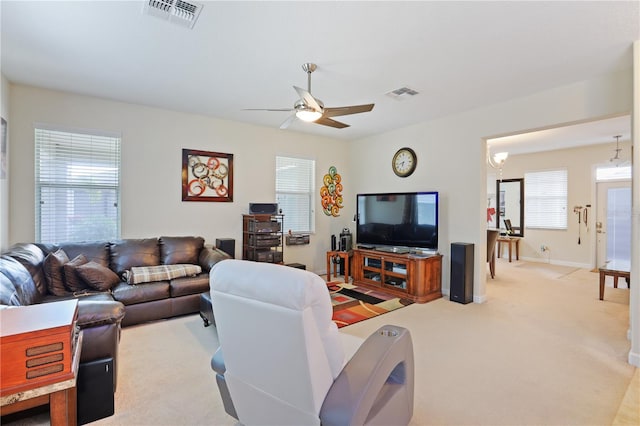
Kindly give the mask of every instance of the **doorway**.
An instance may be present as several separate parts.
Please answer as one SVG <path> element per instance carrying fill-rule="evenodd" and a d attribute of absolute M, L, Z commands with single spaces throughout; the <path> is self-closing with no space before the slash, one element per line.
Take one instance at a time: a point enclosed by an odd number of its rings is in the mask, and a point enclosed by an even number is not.
<path fill-rule="evenodd" d="M 618 261 L 631 262 L 631 181 L 627 181 L 600 181 L 596 183 L 596 216 L 595 220 L 596 242 L 596 267 L 601 267 L 611 261 Z"/>

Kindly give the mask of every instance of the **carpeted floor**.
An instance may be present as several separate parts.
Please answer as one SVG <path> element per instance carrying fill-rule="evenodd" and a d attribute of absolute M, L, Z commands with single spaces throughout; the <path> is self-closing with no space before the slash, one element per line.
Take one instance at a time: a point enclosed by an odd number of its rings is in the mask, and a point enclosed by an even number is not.
<path fill-rule="evenodd" d="M 372 318 L 412 304 L 411 300 L 393 296 L 387 293 L 377 291 L 342 282 L 328 282 L 327 284 L 331 297 L 333 308 L 333 320 L 339 328 Z"/>
<path fill-rule="evenodd" d="M 626 362 L 630 344 L 626 337 L 628 325 L 628 289 L 607 287 L 604 301 L 598 301 L 598 274 L 584 270 L 545 272 L 539 264 L 534 267 L 498 260 L 496 280 L 488 279 L 488 301 L 483 304 L 458 304 L 443 298 L 424 304 L 414 304 L 341 329 L 343 333 L 365 337 L 384 324 L 394 324 L 406 327 L 412 332 L 416 364 L 415 407 L 411 425 L 609 425 L 613 422 L 635 370 Z M 123 329 L 120 356 L 119 386 L 116 395 L 116 415 L 92 424 L 101 425 L 236 425 L 235 421 L 224 413 L 209 361 L 218 344 L 215 327 L 204 328 L 199 317 L 194 315 Z M 47 424 L 48 416 L 40 416 L 24 421 L 19 424 Z"/>

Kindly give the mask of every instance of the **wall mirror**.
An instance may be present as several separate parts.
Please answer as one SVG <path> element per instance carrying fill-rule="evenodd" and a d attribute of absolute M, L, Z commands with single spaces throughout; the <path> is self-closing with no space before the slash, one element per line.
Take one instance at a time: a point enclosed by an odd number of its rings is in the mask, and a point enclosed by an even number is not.
<path fill-rule="evenodd" d="M 505 219 L 510 223 L 512 230 L 510 235 L 523 237 L 524 233 L 524 178 L 517 179 L 505 179 L 496 181 L 496 201 L 497 209 L 498 227 L 502 233 L 506 233 L 507 229 L 507 225 L 505 225 Z"/>

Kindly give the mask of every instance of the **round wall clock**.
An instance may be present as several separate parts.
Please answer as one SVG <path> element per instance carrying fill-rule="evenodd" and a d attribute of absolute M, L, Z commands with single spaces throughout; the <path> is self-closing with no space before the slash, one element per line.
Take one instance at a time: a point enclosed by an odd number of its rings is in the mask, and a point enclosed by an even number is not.
<path fill-rule="evenodd" d="M 393 157 L 392 162 L 392 168 L 395 174 L 400 177 L 407 177 L 411 175 L 415 170 L 417 165 L 417 157 L 415 152 L 411 148 L 405 147 L 398 150 Z"/>

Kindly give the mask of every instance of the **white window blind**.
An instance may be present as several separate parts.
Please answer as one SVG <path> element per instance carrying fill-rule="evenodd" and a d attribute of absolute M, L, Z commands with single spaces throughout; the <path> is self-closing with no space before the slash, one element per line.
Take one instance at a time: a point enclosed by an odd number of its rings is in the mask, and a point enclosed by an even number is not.
<path fill-rule="evenodd" d="M 556 170 L 533 172 L 525 173 L 525 226 L 529 228 L 552 229 L 567 229 L 567 169 Z"/>
<path fill-rule="evenodd" d="M 315 160 L 276 156 L 276 200 L 284 215 L 284 229 L 286 233 L 289 229 L 293 232 L 303 232 L 307 233 L 314 232 L 314 221 L 313 194 L 315 170 Z"/>
<path fill-rule="evenodd" d="M 75 241 L 116 239 L 120 237 L 120 147 L 121 141 L 119 136 L 65 131 L 39 126 L 35 130 L 36 223 L 36 237 L 38 242 L 49 243 Z"/>

